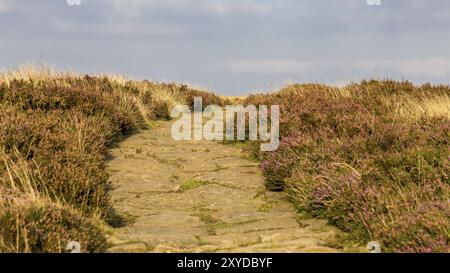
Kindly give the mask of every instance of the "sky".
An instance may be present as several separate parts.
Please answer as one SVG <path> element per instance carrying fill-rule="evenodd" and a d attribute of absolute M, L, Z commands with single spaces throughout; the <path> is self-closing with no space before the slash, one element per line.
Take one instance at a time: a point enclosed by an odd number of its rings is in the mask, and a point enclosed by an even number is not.
<path fill-rule="evenodd" d="M 111 72 L 125 74 L 137 79 L 145 78 L 150 80 L 185 83 L 226 95 L 240 95 L 257 92 L 269 92 L 289 83 L 300 82 L 315 82 L 338 85 L 373 78 L 407 79 L 416 83 L 430 82 L 448 84 L 450 77 L 450 0 L 381 0 L 381 5 L 369 5 L 367 0 L 112 0 L 80 0 L 82 5 L 68 5 L 77 0 L 0 0 L 0 68 L 7 69 L 26 63 L 51 64 L 60 69 L 69 69 L 84 73 Z"/>

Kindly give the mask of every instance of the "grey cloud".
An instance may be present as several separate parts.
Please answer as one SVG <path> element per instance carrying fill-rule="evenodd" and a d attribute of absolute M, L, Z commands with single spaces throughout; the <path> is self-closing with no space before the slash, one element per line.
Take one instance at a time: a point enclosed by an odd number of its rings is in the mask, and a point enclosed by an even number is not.
<path fill-rule="evenodd" d="M 279 74 L 283 75 L 308 74 L 317 73 L 321 71 L 334 71 L 338 70 L 345 71 L 357 70 L 365 72 L 380 72 L 389 73 L 398 72 L 406 77 L 417 77 L 423 76 L 431 78 L 442 78 L 450 76 L 450 59 L 431 58 L 429 59 L 408 59 L 404 60 L 392 59 L 376 59 L 345 61 L 335 61 L 331 60 L 314 62 L 310 61 L 282 60 L 234 60 L 225 65 L 230 72 L 241 74 Z"/>
<path fill-rule="evenodd" d="M 438 0 L 384 0 L 381 6 L 371 7 L 363 0 L 168 0 L 82 0 L 81 7 L 69 7 L 64 0 L 0 0 L 0 67 L 9 67 L 31 61 L 52 63 L 61 68 L 70 68 L 84 72 L 113 71 L 152 79 L 188 82 L 228 94 L 246 93 L 258 89 L 267 90 L 290 81 L 341 82 L 369 77 L 381 76 L 400 79 L 406 77 L 416 82 L 447 82 L 449 76 L 450 44 L 450 2 Z"/>

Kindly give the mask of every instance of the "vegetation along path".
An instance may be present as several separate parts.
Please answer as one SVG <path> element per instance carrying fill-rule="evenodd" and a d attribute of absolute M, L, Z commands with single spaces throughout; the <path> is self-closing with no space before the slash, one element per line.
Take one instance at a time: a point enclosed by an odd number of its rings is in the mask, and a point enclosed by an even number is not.
<path fill-rule="evenodd" d="M 171 122 L 161 122 L 154 128 L 146 130 L 123 141 L 112 152 L 112 159 L 109 163 L 112 184 L 111 195 L 114 210 L 123 220 L 118 222 L 110 237 L 111 245 L 110 252 L 339 252 L 339 249 L 328 247 L 337 234 L 336 230 L 321 220 L 311 219 L 300 219 L 284 193 L 271 192 L 265 191 L 264 178 L 257 163 L 245 158 L 245 154 L 239 148 L 215 142 L 201 141 L 196 142 L 174 141 L 170 134 Z"/>

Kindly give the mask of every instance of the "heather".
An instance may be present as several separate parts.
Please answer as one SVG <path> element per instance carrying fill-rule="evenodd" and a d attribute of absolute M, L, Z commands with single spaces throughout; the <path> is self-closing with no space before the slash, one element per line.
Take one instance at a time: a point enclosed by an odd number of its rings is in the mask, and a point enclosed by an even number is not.
<path fill-rule="evenodd" d="M 297 208 L 314 216 L 327 219 L 362 243 L 377 241 L 382 244 L 384 251 L 395 252 L 449 252 L 450 206 L 448 202 L 450 195 L 450 150 L 450 88 L 446 86 L 434 86 L 429 84 L 416 86 L 408 82 L 378 81 L 374 80 L 339 88 L 315 84 L 289 86 L 274 94 L 250 96 L 245 103 L 262 104 L 279 104 L 281 108 L 281 131 L 282 139 L 280 147 L 276 152 L 262 154 L 262 166 L 266 179 L 266 185 L 272 190 L 286 190 Z"/>
<path fill-rule="evenodd" d="M 183 85 L 159 83 L 131 80 L 118 75 L 82 75 L 70 72 L 58 72 L 47 67 L 26 66 L 15 70 L 6 71 L 0 74 L 0 179 L 0 252 L 64 252 L 68 241 L 79 241 L 84 252 L 103 252 L 108 247 L 105 235 L 108 228 L 107 223 L 113 221 L 114 217 L 108 195 L 108 183 L 109 175 L 105 165 L 108 155 L 108 148 L 116 142 L 137 131 L 146 128 L 151 121 L 158 119 L 168 119 L 172 107 L 177 104 L 189 104 L 193 95 L 200 96 L 220 104 L 221 100 L 207 92 L 193 89 Z"/>

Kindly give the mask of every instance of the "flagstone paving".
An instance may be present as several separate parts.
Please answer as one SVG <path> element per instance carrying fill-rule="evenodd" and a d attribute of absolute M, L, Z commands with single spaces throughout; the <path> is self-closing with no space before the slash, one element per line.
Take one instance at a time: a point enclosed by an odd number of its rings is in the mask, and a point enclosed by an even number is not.
<path fill-rule="evenodd" d="M 112 246 L 109 252 L 244 252 L 342 252 L 343 249 L 329 247 L 339 231 L 319 219 L 301 219 L 287 199 L 286 193 L 265 191 L 263 174 L 257 163 L 249 160 L 240 148 L 209 141 L 174 141 L 170 134 L 171 122 L 161 122 L 154 128 L 143 131 L 126 139 L 111 151 L 112 159 L 107 164 L 111 174 L 111 197 L 113 206 L 118 219 L 117 227 L 113 228 L 109 239 Z"/>

